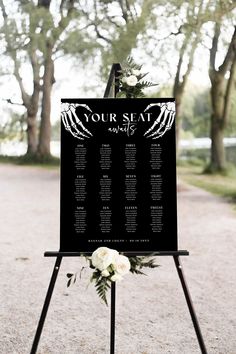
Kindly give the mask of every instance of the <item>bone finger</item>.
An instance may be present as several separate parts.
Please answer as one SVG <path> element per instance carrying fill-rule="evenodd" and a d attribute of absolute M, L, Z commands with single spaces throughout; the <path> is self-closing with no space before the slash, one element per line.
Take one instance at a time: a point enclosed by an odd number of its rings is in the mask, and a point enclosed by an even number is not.
<path fill-rule="evenodd" d="M 84 104 L 75 104 L 75 107 L 77 107 L 81 106 L 88 110 L 88 111 L 92 112 L 92 111 L 88 105 Z"/>
<path fill-rule="evenodd" d="M 84 140 L 84 138 L 80 136 L 76 133 L 71 130 L 71 128 L 69 128 L 70 133 L 76 138 L 81 139 L 79 140 Z"/>
<path fill-rule="evenodd" d="M 174 112 L 170 112 L 169 119 L 166 125 L 165 124 L 165 128 L 164 131 L 160 132 L 159 132 L 158 136 L 153 137 L 153 139 L 156 139 L 161 137 L 169 130 L 170 130 L 174 120 L 175 114 Z"/>
<path fill-rule="evenodd" d="M 61 112 L 61 119 L 63 124 L 66 130 L 66 124 L 64 116 L 64 112 Z"/>
<path fill-rule="evenodd" d="M 65 112 L 63 112 L 61 113 L 62 121 L 66 130 L 69 130 L 70 127 L 68 123 L 67 117 L 67 113 Z"/>
<path fill-rule="evenodd" d="M 153 139 L 159 138 L 163 136 L 169 129 L 170 131 L 170 126 L 169 128 L 168 123 L 164 128 L 164 130 L 159 132 L 159 135 L 157 137 L 153 137 Z"/>
<path fill-rule="evenodd" d="M 92 136 L 94 135 L 89 131 L 88 130 L 83 124 L 78 117 L 75 112 L 76 111 L 72 111 L 73 114 L 75 118 L 77 124 L 79 124 L 86 133 Z"/>
<path fill-rule="evenodd" d="M 86 109 L 91 112 L 92 112 L 92 111 L 89 106 L 85 104 L 72 103 L 70 104 L 70 108 L 72 111 L 76 111 L 77 106 L 78 107 L 82 107 Z"/>
<path fill-rule="evenodd" d="M 81 140 L 84 140 L 84 138 L 79 137 L 78 134 L 74 133 L 71 128 L 68 122 L 67 115 L 67 113 L 66 112 L 62 112 L 61 115 L 63 124 L 64 124 L 66 130 L 70 132 L 73 136 Z"/>
<path fill-rule="evenodd" d="M 154 106 L 158 106 L 161 107 L 161 111 L 158 118 L 157 119 L 147 132 L 144 133 L 144 136 L 150 132 L 156 125 L 157 124 L 158 124 L 160 119 L 162 115 L 162 111 L 164 104 L 162 103 L 157 103 L 153 104 L 149 104 L 144 111 L 145 112 L 150 109 L 150 108 Z"/>
<path fill-rule="evenodd" d="M 145 112 L 149 109 L 154 106 L 157 106 L 161 107 L 162 105 L 162 103 L 152 103 L 154 104 L 150 104 L 145 108 L 144 112 Z"/>
<path fill-rule="evenodd" d="M 144 136 L 150 133 L 160 121 L 161 118 L 165 110 L 165 107 L 163 107 L 165 106 L 161 107 L 161 111 L 159 115 L 153 124 L 144 134 Z"/>
<path fill-rule="evenodd" d="M 167 130 L 170 130 L 166 127 L 168 126 L 165 126 L 163 131 L 159 131 L 158 133 L 159 134 L 151 138 L 154 139 L 152 140 L 160 138 L 165 134 Z"/>
<path fill-rule="evenodd" d="M 71 124 L 71 125 L 75 132 L 75 134 L 88 138 L 88 136 L 82 132 L 78 130 L 77 126 L 76 125 L 73 120 L 72 116 L 72 112 L 70 111 L 69 110 L 68 114 Z"/>
<path fill-rule="evenodd" d="M 159 135 L 152 138 L 154 140 L 162 137 L 165 133 L 165 131 L 159 134 Z"/>
<path fill-rule="evenodd" d="M 81 139 L 79 140 L 84 140 L 84 138 L 80 136 L 76 133 L 72 131 L 71 127 L 69 125 L 68 131 L 76 138 Z"/>
<path fill-rule="evenodd" d="M 92 111 L 88 105 L 84 104 L 75 104 L 73 108 L 74 108 L 73 113 L 75 117 L 77 123 L 81 126 L 84 131 L 86 131 L 86 133 L 92 136 L 94 135 L 88 130 L 86 128 L 83 124 L 81 120 L 79 119 L 77 114 L 76 113 L 76 107 L 82 106 L 83 107 L 89 111 L 92 112 Z"/>
<path fill-rule="evenodd" d="M 161 111 L 159 115 L 151 127 L 151 128 L 148 129 L 144 135 L 144 136 L 148 134 L 152 131 L 153 131 L 153 130 L 158 123 L 159 125 L 162 116 L 163 116 L 164 111 L 165 113 L 165 109 L 164 105 L 161 109 Z"/>
<path fill-rule="evenodd" d="M 172 112 L 171 111 L 170 116 L 167 126 L 169 130 L 170 129 L 174 121 L 175 115 L 175 114 L 176 113 Z"/>
<path fill-rule="evenodd" d="M 79 136 L 79 135 L 83 137 L 86 137 L 87 139 L 87 136 L 78 130 L 76 124 L 74 122 L 72 115 L 72 111 L 70 111 L 72 110 L 68 111 L 68 116 L 70 120 L 71 126 L 72 127 L 75 134 Z"/>
<path fill-rule="evenodd" d="M 155 131 L 151 133 L 148 137 L 151 137 L 157 135 L 165 125 L 166 123 L 166 122 L 169 112 L 168 110 L 165 110 L 164 115 L 164 119 L 160 124 L 159 128 Z"/>
<path fill-rule="evenodd" d="M 158 131 L 157 135 L 153 137 L 153 136 L 149 136 L 146 138 L 150 138 L 151 137 L 151 139 L 154 139 L 152 140 L 157 139 L 163 136 L 164 134 L 164 132 Z"/>

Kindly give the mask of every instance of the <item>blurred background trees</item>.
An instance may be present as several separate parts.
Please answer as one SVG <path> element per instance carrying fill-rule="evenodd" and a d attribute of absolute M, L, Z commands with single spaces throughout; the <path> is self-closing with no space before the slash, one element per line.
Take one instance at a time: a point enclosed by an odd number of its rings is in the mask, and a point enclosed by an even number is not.
<path fill-rule="evenodd" d="M 235 86 L 236 49 L 236 27 L 234 27 L 234 31 L 225 54 L 222 59 L 222 63 L 219 65 L 216 64 L 216 60 L 219 44 L 219 40 L 221 32 L 221 23 L 217 22 L 214 27 L 214 34 L 212 40 L 212 46 L 210 50 L 210 60 L 209 75 L 211 83 L 211 87 L 210 91 L 211 95 L 211 128 L 210 135 L 212 143 L 211 146 L 211 159 L 209 168 L 214 171 L 223 170 L 226 168 L 226 163 L 223 139 L 229 118 L 231 107 L 231 99 Z"/>
<path fill-rule="evenodd" d="M 102 97 L 102 91 L 112 62 L 121 62 L 131 54 L 137 62 L 144 65 L 144 71 L 149 71 L 151 80 L 159 84 L 158 89 L 146 93 L 155 96 L 174 96 L 176 100 L 176 118 L 177 146 L 182 137 L 211 138 L 211 146 L 208 164 L 208 171 L 224 171 L 227 167 L 227 159 L 225 152 L 224 137 L 236 137 L 236 108 L 235 89 L 236 41 L 235 37 L 236 3 L 232 0 L 192 0 L 188 1 L 178 0 L 165 1 L 143 0 L 36 0 L 12 1 L 0 0 L 1 19 L 0 74 L 0 89 L 2 93 L 2 109 L 0 121 L 0 139 L 27 139 L 27 155 L 43 160 L 51 157 L 50 140 L 59 136 L 59 111 L 52 106 L 60 105 L 60 101 L 54 102 L 59 86 L 71 84 L 65 95 L 69 97 L 90 96 Z M 4 90 L 3 86 L 6 82 L 6 76 L 12 81 L 12 89 Z M 92 87 L 90 91 L 86 92 L 86 85 Z M 74 87 L 80 87 L 76 93 Z"/>

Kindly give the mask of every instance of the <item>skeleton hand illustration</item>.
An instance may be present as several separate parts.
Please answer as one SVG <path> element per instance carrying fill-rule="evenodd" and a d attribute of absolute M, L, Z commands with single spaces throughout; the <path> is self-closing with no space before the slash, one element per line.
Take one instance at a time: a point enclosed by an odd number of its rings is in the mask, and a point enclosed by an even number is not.
<path fill-rule="evenodd" d="M 81 106 L 91 112 L 93 111 L 85 104 L 69 103 L 62 103 L 61 106 L 61 118 L 66 130 L 67 130 L 75 137 L 81 140 L 83 140 L 86 138 L 90 138 L 93 134 L 89 131 L 87 129 L 83 124 L 76 113 L 76 108 L 80 106 Z"/>
<path fill-rule="evenodd" d="M 159 106 L 160 108 L 160 112 L 156 120 L 155 120 L 153 124 L 144 134 L 147 138 L 157 139 L 163 136 L 171 127 L 174 121 L 175 113 L 175 106 L 174 102 L 165 102 L 163 103 L 155 103 L 148 105 L 144 111 L 145 112 L 154 106 Z"/>

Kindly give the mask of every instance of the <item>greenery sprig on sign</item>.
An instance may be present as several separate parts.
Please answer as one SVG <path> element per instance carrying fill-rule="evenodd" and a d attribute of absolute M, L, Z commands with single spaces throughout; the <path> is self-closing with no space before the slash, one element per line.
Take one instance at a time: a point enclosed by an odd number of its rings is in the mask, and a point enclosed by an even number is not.
<path fill-rule="evenodd" d="M 116 85 L 119 87 L 119 91 L 116 96 L 116 98 L 140 98 L 145 97 L 143 90 L 149 87 L 158 85 L 143 79 L 149 73 L 142 73 L 142 65 L 136 64 L 133 59 L 134 58 L 129 57 L 126 62 L 122 66 L 122 70 L 120 70 L 120 74 L 118 77 L 119 81 Z"/>
<path fill-rule="evenodd" d="M 142 268 L 155 268 L 160 265 L 155 264 L 155 260 L 148 257 L 139 257 L 135 256 L 129 258 L 122 254 L 119 254 L 116 250 L 105 247 L 101 247 L 94 251 L 91 257 L 85 257 L 89 264 L 89 268 L 93 270 L 90 280 L 90 282 L 95 284 L 95 288 L 100 299 L 108 306 L 107 297 L 107 291 L 110 289 L 112 282 L 118 281 L 122 280 L 124 276 L 130 272 L 134 274 L 140 274 L 145 275 Z M 77 278 L 77 273 L 68 273 L 67 275 L 68 279 L 67 286 L 68 287 L 76 282 Z M 80 279 L 83 269 L 86 267 L 82 267 L 80 274 Z"/>

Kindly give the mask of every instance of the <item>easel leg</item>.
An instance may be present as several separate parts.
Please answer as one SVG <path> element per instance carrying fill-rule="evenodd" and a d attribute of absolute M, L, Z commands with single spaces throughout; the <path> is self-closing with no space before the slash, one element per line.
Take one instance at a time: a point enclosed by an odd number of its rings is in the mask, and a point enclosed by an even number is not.
<path fill-rule="evenodd" d="M 111 287 L 111 319 L 110 336 L 110 354 L 114 354 L 115 352 L 115 310 L 116 292 L 116 283 L 114 282 L 112 282 Z"/>
<path fill-rule="evenodd" d="M 55 263 L 51 278 L 48 289 L 43 307 L 39 321 L 35 336 L 30 354 L 34 354 L 36 353 L 41 334 L 44 324 L 47 313 L 54 287 L 57 277 L 62 259 L 62 256 L 58 256 Z"/>
<path fill-rule="evenodd" d="M 175 264 L 181 283 L 184 293 L 189 310 L 194 327 L 199 344 L 202 354 L 207 354 L 207 352 L 202 335 L 193 304 L 191 298 L 187 285 L 182 268 L 182 266 L 180 262 L 179 256 L 173 256 Z"/>

